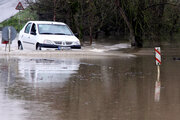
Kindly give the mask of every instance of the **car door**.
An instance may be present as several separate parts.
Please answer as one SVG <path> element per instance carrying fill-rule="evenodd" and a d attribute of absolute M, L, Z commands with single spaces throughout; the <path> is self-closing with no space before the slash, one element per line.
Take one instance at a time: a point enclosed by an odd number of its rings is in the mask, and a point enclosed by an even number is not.
<path fill-rule="evenodd" d="M 29 44 L 30 39 L 29 41 L 30 37 L 30 31 L 32 24 L 33 23 L 28 23 L 25 28 L 23 36 L 22 35 L 21 39 L 23 46 L 24 49 L 29 49 L 30 43 Z"/>
<path fill-rule="evenodd" d="M 29 40 L 30 45 L 29 48 L 35 50 L 36 49 L 37 37 L 37 27 L 35 23 L 33 23 L 31 29 L 30 33 Z"/>

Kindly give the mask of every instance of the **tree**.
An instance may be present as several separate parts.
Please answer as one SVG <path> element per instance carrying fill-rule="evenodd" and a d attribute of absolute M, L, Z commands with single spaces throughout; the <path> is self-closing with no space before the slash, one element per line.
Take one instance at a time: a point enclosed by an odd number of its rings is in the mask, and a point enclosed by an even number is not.
<path fill-rule="evenodd" d="M 85 36 L 88 36 L 89 43 L 92 44 L 93 39 L 98 37 L 99 31 L 103 31 L 106 35 L 115 35 L 111 33 L 126 33 L 126 27 L 128 28 L 130 44 L 134 47 L 143 47 L 143 43 L 144 39 L 155 40 L 157 41 L 163 34 L 167 34 L 173 36 L 173 33 L 178 32 L 180 23 L 179 20 L 180 7 L 179 6 L 180 2 L 176 0 L 52 0 L 35 0 L 34 2 L 30 2 L 33 0 L 26 0 L 30 5 L 31 9 L 37 11 L 38 17 L 39 15 L 39 20 L 48 20 L 61 21 L 66 23 L 72 28 L 73 32 L 77 32 L 82 43 L 86 40 Z"/>
<path fill-rule="evenodd" d="M 142 44 L 142 39 L 144 27 L 144 15 L 142 11 L 143 7 L 145 6 L 145 2 L 143 1 L 139 1 L 131 3 L 128 1 L 120 0 L 116 0 L 117 9 L 118 9 L 123 18 L 126 23 L 126 25 L 127 25 L 130 32 L 130 41 L 132 46 L 138 47 L 142 47 L 143 43 Z M 125 8 L 127 8 L 127 4 L 129 8 L 127 9 L 125 11 Z M 131 6 L 133 5 L 134 7 Z M 130 14 L 127 14 L 128 13 Z"/>

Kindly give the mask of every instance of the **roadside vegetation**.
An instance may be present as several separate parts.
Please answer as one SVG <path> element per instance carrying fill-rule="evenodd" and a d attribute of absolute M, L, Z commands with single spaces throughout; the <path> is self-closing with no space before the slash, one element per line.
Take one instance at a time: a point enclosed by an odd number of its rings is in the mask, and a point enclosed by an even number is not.
<path fill-rule="evenodd" d="M 4 21 L 0 24 L 0 27 L 11 26 L 12 26 L 19 32 L 25 24 L 27 21 L 32 20 L 37 20 L 38 18 L 35 12 L 32 11 L 28 8 L 26 9 L 22 11 L 21 11 L 14 16 L 13 16 L 10 18 Z"/>
<path fill-rule="evenodd" d="M 48 20 L 61 21 L 67 23 L 74 31 L 78 33 L 80 38 L 82 42 L 85 40 L 85 36 L 89 36 L 89 43 L 92 44 L 93 39 L 97 39 L 101 32 L 102 33 L 107 36 L 123 35 L 128 34 L 129 36 L 129 40 L 132 46 L 139 47 L 143 47 L 144 40 L 150 41 L 151 43 L 156 42 L 169 38 L 173 41 L 173 36 L 180 31 L 180 0 L 35 0 L 35 3 L 28 0 L 27 1 L 30 6 L 31 10 L 36 11 L 39 18 L 39 20 Z"/>

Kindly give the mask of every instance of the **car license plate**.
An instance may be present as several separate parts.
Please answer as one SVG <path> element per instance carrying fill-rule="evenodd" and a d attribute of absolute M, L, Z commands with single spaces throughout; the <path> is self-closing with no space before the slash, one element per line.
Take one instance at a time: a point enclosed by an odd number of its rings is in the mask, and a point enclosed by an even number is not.
<path fill-rule="evenodd" d="M 72 48 L 70 47 L 61 47 L 61 49 L 66 50 L 70 50 Z"/>

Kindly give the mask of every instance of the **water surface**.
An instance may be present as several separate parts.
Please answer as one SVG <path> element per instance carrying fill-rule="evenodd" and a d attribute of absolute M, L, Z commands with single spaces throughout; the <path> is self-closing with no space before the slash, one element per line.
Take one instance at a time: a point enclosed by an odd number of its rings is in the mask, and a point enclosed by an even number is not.
<path fill-rule="evenodd" d="M 170 120 L 176 120 L 180 119 L 179 111 L 180 109 L 180 92 L 179 81 L 180 77 L 179 73 L 180 69 L 180 61 L 176 60 L 173 60 L 173 56 L 165 54 L 162 65 L 160 68 L 161 72 L 160 76 L 160 80 L 157 80 L 157 68 L 155 65 L 154 56 L 148 55 L 150 56 L 124 57 L 123 58 L 117 57 L 105 57 L 93 59 L 89 59 L 51 58 L 24 58 L 6 57 L 0 58 L 0 101 L 1 111 L 0 109 L 1 120 L 78 120 Z"/>

